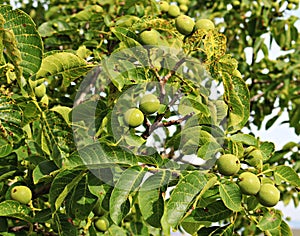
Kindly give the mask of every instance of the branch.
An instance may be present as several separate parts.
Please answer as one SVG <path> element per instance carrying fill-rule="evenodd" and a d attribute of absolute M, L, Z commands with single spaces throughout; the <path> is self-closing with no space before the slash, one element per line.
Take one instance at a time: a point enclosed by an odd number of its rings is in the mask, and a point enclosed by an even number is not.
<path fill-rule="evenodd" d="M 97 67 L 96 67 L 93 75 L 91 75 L 91 79 L 90 77 L 87 82 L 88 82 L 87 86 L 81 91 L 80 95 L 74 103 L 74 107 L 78 105 L 84 101 L 87 95 L 95 85 L 97 79 L 102 70 L 99 66 Z"/>
<path fill-rule="evenodd" d="M 167 82 L 171 77 L 171 76 L 175 74 L 175 73 L 178 69 L 186 60 L 187 59 L 183 58 L 179 60 L 175 65 L 173 69 L 169 71 L 169 73 L 160 79 L 160 83 L 162 98 L 161 98 L 162 100 L 165 95 L 166 91 L 165 90 L 165 85 Z"/>
<path fill-rule="evenodd" d="M 191 113 L 181 118 L 176 120 L 172 120 L 167 122 L 161 123 L 156 126 L 156 128 L 161 127 L 166 127 L 178 124 L 182 124 L 181 123 L 189 118 L 194 115 L 194 112 Z"/>
<path fill-rule="evenodd" d="M 251 102 L 257 101 L 257 100 L 265 95 L 265 92 L 263 92 L 261 93 L 256 95 L 251 98 L 250 101 Z M 280 83 L 276 86 L 275 90 L 277 90 L 283 87 L 284 85 L 284 83 L 282 82 Z"/>

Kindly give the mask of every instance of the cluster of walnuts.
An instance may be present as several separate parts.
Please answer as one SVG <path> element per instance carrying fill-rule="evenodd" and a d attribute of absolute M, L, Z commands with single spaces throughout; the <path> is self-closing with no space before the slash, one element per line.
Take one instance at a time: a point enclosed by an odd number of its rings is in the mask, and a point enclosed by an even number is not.
<path fill-rule="evenodd" d="M 240 188 L 242 193 L 248 195 L 255 195 L 259 203 L 267 207 L 272 207 L 276 205 L 280 199 L 280 191 L 271 183 L 261 183 L 259 177 L 253 173 L 249 171 L 243 171 L 245 172 L 240 171 L 241 164 L 239 159 L 237 156 L 230 154 L 224 154 L 218 159 L 217 163 L 217 167 L 220 174 L 227 176 L 232 176 L 240 172 L 238 179 L 238 184 Z"/>
<path fill-rule="evenodd" d="M 155 95 L 151 94 L 145 94 L 141 99 L 139 103 L 139 108 L 131 108 L 126 111 L 124 115 L 124 120 L 126 124 L 133 128 L 140 126 L 143 123 L 144 119 L 144 114 L 147 115 L 155 113 L 159 109 L 160 105 L 160 101 L 159 100 Z"/>
<path fill-rule="evenodd" d="M 168 2 L 164 1 L 159 2 L 159 3 L 162 13 L 166 13 L 169 17 L 174 18 L 175 18 L 175 26 L 179 33 L 186 36 L 191 35 L 194 31 L 199 30 L 213 30 L 215 27 L 214 23 L 211 20 L 207 19 L 198 19 L 196 22 L 190 17 L 181 13 L 183 10 L 180 9 L 184 8 L 183 6 L 187 6 L 182 4 L 178 7 L 177 5 L 170 5 Z M 145 45 L 158 45 L 160 40 L 160 34 L 154 29 L 148 29 L 140 33 L 140 38 L 141 42 Z"/>

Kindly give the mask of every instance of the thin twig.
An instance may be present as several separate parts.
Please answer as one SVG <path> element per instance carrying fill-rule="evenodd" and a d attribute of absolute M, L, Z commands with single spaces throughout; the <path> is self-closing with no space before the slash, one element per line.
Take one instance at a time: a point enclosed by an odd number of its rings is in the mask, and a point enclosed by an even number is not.
<path fill-rule="evenodd" d="M 194 115 L 194 112 L 193 112 L 189 114 L 184 116 L 184 117 L 181 118 L 176 120 L 171 120 L 167 122 L 163 122 L 158 124 L 156 127 L 156 128 L 161 127 L 166 127 L 178 124 L 182 124 L 181 123 L 189 118 Z"/>
<path fill-rule="evenodd" d="M 261 93 L 256 95 L 251 98 L 250 101 L 251 102 L 257 101 L 257 100 L 265 95 L 265 92 L 263 92 Z M 283 87 L 284 85 L 284 83 L 282 82 L 276 86 L 275 90 L 277 90 Z"/>
<path fill-rule="evenodd" d="M 181 59 L 177 62 L 172 70 L 170 70 L 168 74 L 164 76 L 160 79 L 160 84 L 162 97 L 164 97 L 166 93 L 165 88 L 165 86 L 167 82 L 175 73 L 178 69 L 186 60 L 186 58 L 183 58 Z"/>
<path fill-rule="evenodd" d="M 78 105 L 84 101 L 87 95 L 95 85 L 97 79 L 102 70 L 99 66 L 97 68 L 96 66 L 94 73 L 91 77 L 88 82 L 89 82 L 87 86 L 82 90 L 84 91 L 80 91 L 80 95 L 74 103 L 74 107 Z"/>

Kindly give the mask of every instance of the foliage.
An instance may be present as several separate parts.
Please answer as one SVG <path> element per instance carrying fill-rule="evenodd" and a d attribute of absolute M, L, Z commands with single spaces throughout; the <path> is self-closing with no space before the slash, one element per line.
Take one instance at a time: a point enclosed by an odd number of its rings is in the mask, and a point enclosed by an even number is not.
<path fill-rule="evenodd" d="M 267 121 L 267 128 L 271 127 L 284 110 L 289 111 L 289 125 L 295 128 L 295 133 L 300 134 L 299 71 L 299 34 L 295 26 L 296 16 L 282 18 L 289 11 L 285 8 L 298 7 L 299 3 L 286 6 L 285 2 L 259 1 L 189 1 L 187 15 L 196 18 L 207 18 L 216 22 L 216 30 L 199 29 L 184 37 L 176 28 L 176 20 L 160 10 L 160 5 L 155 1 L 134 1 L 94 0 L 82 1 L 53 0 L 19 5 L 15 10 L 8 4 L 0 5 L 0 166 L 1 170 L 0 229 L 2 235 L 17 235 L 21 234 L 46 235 L 170 235 L 171 230 L 185 231 L 192 235 L 257 235 L 261 233 L 268 235 L 293 235 L 281 211 L 260 204 L 255 196 L 242 194 L 239 185 L 239 174 L 248 171 L 255 174 L 262 184 L 270 183 L 280 190 L 280 200 L 287 204 L 293 199 L 295 206 L 299 203 L 300 177 L 299 144 L 290 142 L 277 152 L 273 143 L 261 140 L 250 133 L 243 133 L 242 129 L 254 124 L 260 128 L 263 118 L 279 107 L 279 114 Z M 127 127 L 123 114 L 132 107 L 138 107 L 142 95 L 153 93 L 161 103 L 155 114 L 146 114 L 143 124 L 137 128 Z M 240 171 L 230 176 L 223 176 L 217 171 L 216 160 L 222 154 L 232 154 L 242 163 Z M 11 199 L 10 192 L 15 185 L 27 185 L 32 191 L 32 201 L 27 205 Z M 158 35 L 158 45 L 144 45 L 139 35 L 146 30 L 154 29 Z M 287 53 L 275 59 L 269 57 L 269 46 L 275 43 Z M 110 226 L 105 232 L 98 231 L 94 224 L 103 215 Z M 251 63 L 247 62 L 245 47 L 252 52 Z M 47 91 L 35 92 L 43 83 Z M 271 39 L 269 43 L 264 40 L 264 34 L 269 34 Z M 186 4 L 178 0 L 180 6 Z"/>

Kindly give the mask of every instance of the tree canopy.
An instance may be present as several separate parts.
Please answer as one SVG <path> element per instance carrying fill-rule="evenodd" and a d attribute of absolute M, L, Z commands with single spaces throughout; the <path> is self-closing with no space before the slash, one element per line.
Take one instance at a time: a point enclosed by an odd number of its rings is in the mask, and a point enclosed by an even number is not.
<path fill-rule="evenodd" d="M 149 0 L 136 1 L 130 0 L 64 0 L 36 1 L 30 0 L 25 3 L 21 1 L 4 1 L 0 8 L 0 207 L 0 230 L 3 235 L 169 235 L 172 230 L 184 231 L 191 235 L 292 235 L 288 222 L 276 205 L 279 200 L 287 205 L 292 201 L 298 207 L 300 196 L 300 143 L 287 140 L 282 150 L 276 150 L 274 143 L 255 136 L 251 129 L 253 125 L 260 129 L 263 120 L 275 110 L 277 114 L 268 120 L 265 129 L 271 129 L 282 114 L 287 111 L 289 119 L 285 121 L 294 131 L 296 135 L 300 135 L 300 38 L 296 23 L 299 19 L 292 11 L 299 8 L 299 1 L 242 0 L 238 1 L 219 0 L 215 1 L 179 0 L 173 2 Z M 274 59 L 271 49 L 275 46 L 283 52 Z M 246 126 L 248 133 L 242 131 Z"/>

